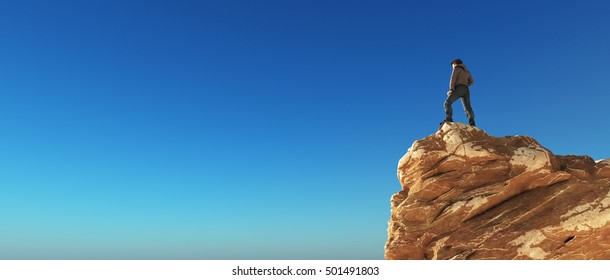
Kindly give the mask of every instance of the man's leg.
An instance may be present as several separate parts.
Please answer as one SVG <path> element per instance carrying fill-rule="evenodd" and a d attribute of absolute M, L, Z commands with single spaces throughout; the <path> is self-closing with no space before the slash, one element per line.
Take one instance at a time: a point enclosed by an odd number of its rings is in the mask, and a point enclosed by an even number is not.
<path fill-rule="evenodd" d="M 462 104 L 464 108 L 465 113 L 469 121 L 469 124 L 473 126 L 475 126 L 475 122 L 474 118 L 475 116 L 473 110 L 471 106 L 470 99 L 470 94 L 468 89 L 467 89 L 465 94 L 462 97 Z"/>
<path fill-rule="evenodd" d="M 444 104 L 444 108 L 446 115 L 445 121 L 453 122 L 452 121 L 452 105 L 460 96 L 460 95 L 457 89 L 452 91 L 446 99 Z"/>

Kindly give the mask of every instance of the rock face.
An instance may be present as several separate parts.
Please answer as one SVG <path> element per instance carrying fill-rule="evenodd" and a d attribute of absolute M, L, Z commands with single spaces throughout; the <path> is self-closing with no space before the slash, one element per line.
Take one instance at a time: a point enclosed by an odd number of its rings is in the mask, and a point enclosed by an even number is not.
<path fill-rule="evenodd" d="M 610 259 L 610 159 L 597 162 L 586 156 L 557 156 L 530 137 L 524 136 L 496 137 L 488 136 L 483 130 L 458 123 L 445 123 L 437 133 L 415 142 L 398 163 L 398 177 L 403 189 L 391 197 L 391 216 L 388 228 L 388 238 L 385 248 L 385 259 Z"/>

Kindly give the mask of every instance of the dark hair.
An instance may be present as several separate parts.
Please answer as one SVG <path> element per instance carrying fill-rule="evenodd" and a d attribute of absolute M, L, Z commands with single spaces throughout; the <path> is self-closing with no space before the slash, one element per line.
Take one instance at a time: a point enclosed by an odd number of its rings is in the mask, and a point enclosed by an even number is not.
<path fill-rule="evenodd" d="M 452 65 L 455 63 L 459 64 L 463 64 L 462 60 L 460 59 L 456 59 L 452 61 L 451 64 Z"/>

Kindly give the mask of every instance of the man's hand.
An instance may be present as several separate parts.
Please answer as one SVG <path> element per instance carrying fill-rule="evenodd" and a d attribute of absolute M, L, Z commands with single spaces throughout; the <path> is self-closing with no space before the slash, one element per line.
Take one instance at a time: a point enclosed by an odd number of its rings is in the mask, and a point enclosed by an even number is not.
<path fill-rule="evenodd" d="M 448 97 L 452 92 L 452 90 L 449 90 L 447 93 Z"/>

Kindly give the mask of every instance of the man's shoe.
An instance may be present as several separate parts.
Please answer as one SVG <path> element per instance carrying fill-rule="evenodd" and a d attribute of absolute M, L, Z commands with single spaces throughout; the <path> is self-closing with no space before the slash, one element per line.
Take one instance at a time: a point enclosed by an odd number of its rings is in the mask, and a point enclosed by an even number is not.
<path fill-rule="evenodd" d="M 453 122 L 453 120 L 451 119 L 446 119 L 442 121 L 439 125 L 441 125 L 441 127 L 444 123 Z"/>

